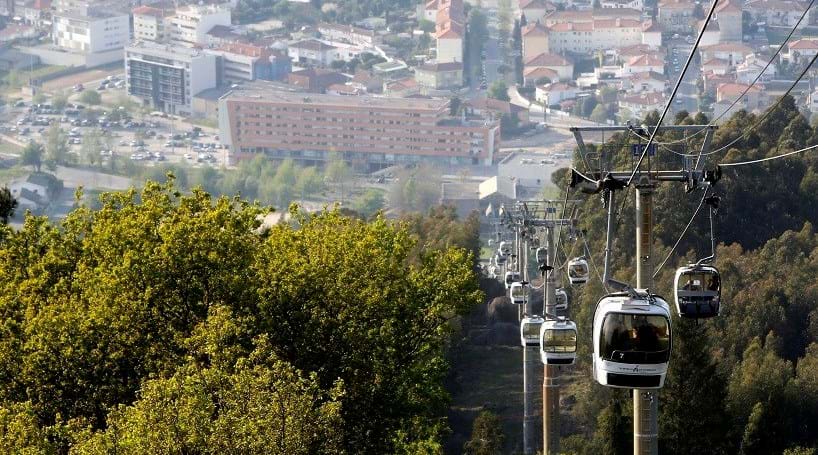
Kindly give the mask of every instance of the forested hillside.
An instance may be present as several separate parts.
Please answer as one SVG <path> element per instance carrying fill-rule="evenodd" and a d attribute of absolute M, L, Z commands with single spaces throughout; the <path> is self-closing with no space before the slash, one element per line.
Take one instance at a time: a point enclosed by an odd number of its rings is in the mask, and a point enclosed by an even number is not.
<path fill-rule="evenodd" d="M 20 231 L 3 228 L 0 244 L 0 453 L 254 453 L 303 454 L 436 452 L 446 426 L 439 418 L 446 407 L 444 348 L 451 334 L 449 321 L 481 302 L 472 252 L 441 239 L 422 218 L 406 223 L 378 219 L 366 222 L 331 211 L 309 217 L 293 211 L 293 222 L 259 230 L 257 218 L 264 210 L 236 199 L 211 199 L 205 192 L 179 195 L 171 182 L 165 185 L 150 183 L 141 192 L 106 194 L 99 209 L 78 208 L 59 224 L 30 216 Z M 445 210 L 437 216 L 442 222 L 448 219 Z"/>
<path fill-rule="evenodd" d="M 810 151 L 790 157 L 753 165 L 723 168 L 723 176 L 712 191 L 723 199 L 716 215 L 717 261 L 723 280 L 722 314 L 719 318 L 704 321 L 674 320 L 673 352 L 667 381 L 660 395 L 660 452 L 680 454 L 722 453 L 727 454 L 812 454 L 818 446 L 818 262 L 818 235 L 813 227 L 818 223 L 818 154 Z M 755 129 L 746 130 L 758 117 L 741 111 L 719 128 L 711 149 L 717 149 L 750 131 L 724 152 L 708 157 L 707 166 L 777 155 L 818 143 L 818 134 L 789 98 Z M 630 395 L 591 384 L 590 375 L 580 374 L 580 381 L 587 381 L 570 416 L 571 424 L 579 432 L 562 440 L 565 453 L 590 454 L 631 454 L 632 425 Z M 701 199 L 701 191 L 680 198 L 679 188 L 665 184 L 658 187 L 655 198 L 656 235 L 653 262 L 657 267 L 681 233 Z M 656 293 L 671 298 L 674 267 L 710 254 L 708 211 L 702 210 L 670 261 L 655 278 Z M 632 282 L 634 274 L 633 191 L 622 192 L 617 203 L 622 202 L 614 249 L 614 276 Z M 589 371 L 591 324 L 595 303 L 604 292 L 597 281 L 573 293 L 579 305 L 572 310 L 581 332 L 578 372 Z M 588 196 L 580 212 L 581 225 L 586 228 L 597 265 L 603 262 L 605 215 L 597 196 Z M 660 150 L 653 168 L 680 169 L 682 157 Z M 707 118 L 676 117 L 676 123 L 704 124 Z M 620 168 L 630 167 L 630 155 L 619 152 Z M 703 134 L 689 141 L 688 150 L 698 150 Z M 556 183 L 565 188 L 566 173 L 557 176 Z M 609 144 L 622 144 L 622 137 L 614 137 Z M 681 138 L 667 133 L 663 141 Z M 651 116 L 644 124 L 654 124 L 658 118 Z"/>

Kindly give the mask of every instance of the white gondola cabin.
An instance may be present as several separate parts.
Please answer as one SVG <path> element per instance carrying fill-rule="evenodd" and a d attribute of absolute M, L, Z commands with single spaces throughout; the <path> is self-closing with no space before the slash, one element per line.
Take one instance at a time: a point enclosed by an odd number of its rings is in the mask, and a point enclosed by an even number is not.
<path fill-rule="evenodd" d="M 594 349 L 593 374 L 596 381 L 602 385 L 619 388 L 657 389 L 663 386 L 668 366 L 671 349 L 671 335 L 670 312 L 668 304 L 661 297 L 644 295 L 633 297 L 624 292 L 605 296 L 598 303 L 594 317 L 593 336 Z"/>
<path fill-rule="evenodd" d="M 555 306 L 557 310 L 562 311 L 568 311 L 569 301 L 567 293 L 563 288 L 557 288 L 555 291 Z"/>
<path fill-rule="evenodd" d="M 547 249 L 543 247 L 539 247 L 541 248 L 537 248 L 535 254 L 536 258 L 536 262 L 541 265 L 546 264 L 547 260 Z"/>
<path fill-rule="evenodd" d="M 495 261 L 498 265 L 505 264 L 507 259 L 504 255 L 503 257 L 499 252 L 494 256 L 495 260 Z"/>
<path fill-rule="evenodd" d="M 509 292 L 512 303 L 516 305 L 523 305 L 526 303 L 528 296 L 528 287 L 526 283 L 516 281 L 511 284 Z"/>
<path fill-rule="evenodd" d="M 521 343 L 523 347 L 535 347 L 540 345 L 540 335 L 541 327 L 544 323 L 544 319 L 538 316 L 533 316 L 529 317 L 524 317 L 521 322 L 520 328 L 521 334 Z"/>
<path fill-rule="evenodd" d="M 514 282 L 519 282 L 520 280 L 520 276 L 519 272 L 511 271 L 507 271 L 504 277 L 505 287 L 508 291 L 511 287 Z"/>
<path fill-rule="evenodd" d="M 590 272 L 587 260 L 583 256 L 569 261 L 567 268 L 569 280 L 571 284 L 583 284 L 587 282 L 590 276 Z"/>
<path fill-rule="evenodd" d="M 540 353 L 542 363 L 546 365 L 569 365 L 574 363 L 576 358 L 577 338 L 577 333 L 576 324 L 572 321 L 561 318 L 556 320 L 548 320 L 543 323 L 540 330 Z"/>
<path fill-rule="evenodd" d="M 676 308 L 680 317 L 691 318 L 708 318 L 718 316 L 720 311 L 721 284 L 720 275 L 717 269 L 713 266 L 693 264 L 677 269 L 674 282 Z"/>
<path fill-rule="evenodd" d="M 508 257 L 512 254 L 512 244 L 509 242 L 504 241 L 500 242 L 498 250 L 500 255 Z"/>

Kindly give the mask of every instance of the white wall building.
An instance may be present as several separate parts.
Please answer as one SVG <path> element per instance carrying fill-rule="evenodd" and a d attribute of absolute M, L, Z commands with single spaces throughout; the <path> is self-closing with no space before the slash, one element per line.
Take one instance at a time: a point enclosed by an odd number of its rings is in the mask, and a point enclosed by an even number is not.
<path fill-rule="evenodd" d="M 53 18 L 53 26 L 52 37 L 55 45 L 71 53 L 84 54 L 87 66 L 92 67 L 114 62 L 122 59 L 122 50 L 130 39 L 130 26 L 129 15 L 120 13 L 108 13 L 100 11 L 89 11 L 90 15 L 83 15 L 69 12 L 56 14 Z"/>
<path fill-rule="evenodd" d="M 582 54 L 588 54 L 598 51 L 637 45 L 642 44 L 642 21 L 629 19 L 599 19 L 592 22 L 570 23 L 559 23 L 548 27 L 548 52 L 560 54 L 566 52 Z"/>
<path fill-rule="evenodd" d="M 167 19 L 165 27 L 169 36 L 170 40 L 187 44 L 193 44 L 206 45 L 208 41 L 206 34 L 215 26 L 219 25 L 224 26 L 231 26 L 231 10 L 218 6 L 209 6 L 189 5 L 178 8 L 175 14 Z"/>
<path fill-rule="evenodd" d="M 193 111 L 192 102 L 194 96 L 203 91 L 218 86 L 216 59 L 215 55 L 205 53 L 198 49 L 157 43 L 143 40 L 125 48 L 126 85 L 128 94 L 140 99 L 143 103 L 157 110 L 172 114 L 191 115 Z"/>
<path fill-rule="evenodd" d="M 141 6 L 132 10 L 133 22 L 133 36 L 134 40 L 139 40 L 162 41 L 165 39 L 165 15 L 164 11 L 158 8 L 154 8 L 149 6 Z"/>

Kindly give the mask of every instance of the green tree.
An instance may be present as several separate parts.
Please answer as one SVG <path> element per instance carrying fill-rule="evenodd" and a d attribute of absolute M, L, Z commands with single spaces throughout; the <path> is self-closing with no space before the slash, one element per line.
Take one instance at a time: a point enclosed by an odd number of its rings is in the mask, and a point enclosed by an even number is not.
<path fill-rule="evenodd" d="M 100 93 L 95 90 L 86 90 L 79 96 L 79 101 L 85 104 L 91 105 L 93 106 L 101 104 L 101 97 Z"/>
<path fill-rule="evenodd" d="M 325 178 L 327 182 L 331 184 L 340 195 L 340 200 L 343 204 L 345 194 L 344 187 L 353 177 L 353 170 L 343 159 L 337 158 L 333 158 L 327 165 L 325 171 Z"/>
<path fill-rule="evenodd" d="M 45 162 L 47 167 L 52 171 L 56 169 L 57 165 L 65 164 L 68 160 L 68 155 L 69 149 L 67 136 L 62 128 L 58 124 L 54 124 L 48 129 L 45 150 Z"/>
<path fill-rule="evenodd" d="M 80 148 L 80 153 L 83 160 L 92 166 L 98 165 L 102 165 L 102 157 L 101 153 L 102 145 L 101 130 L 97 129 L 93 129 L 84 136 L 82 144 Z"/>
<path fill-rule="evenodd" d="M 0 402 L 30 403 L 32 412 L 64 453 L 70 444 L 75 453 L 154 453 L 171 446 L 193 453 L 270 453 L 356 453 L 393 453 L 400 450 L 440 448 L 442 429 L 437 422 L 446 410 L 447 394 L 442 384 L 448 369 L 443 355 L 454 328 L 452 321 L 468 312 L 482 300 L 474 270 L 474 257 L 466 250 L 448 245 L 441 249 L 420 248 L 408 225 L 379 217 L 370 222 L 343 217 L 337 211 L 308 215 L 292 211 L 293 222 L 259 230 L 259 219 L 266 209 L 231 198 L 214 199 L 200 190 L 182 196 L 170 177 L 164 185 L 149 182 L 143 190 L 102 195 L 98 210 L 81 205 L 56 226 L 43 217 L 28 217 L 20 230 L 8 230 L 0 254 Z"/>
<path fill-rule="evenodd" d="M 30 165 L 37 172 L 39 172 L 43 162 L 44 149 L 42 145 L 32 140 L 24 147 L 21 153 L 20 160 L 21 164 L 26 165 Z"/>
<path fill-rule="evenodd" d="M 108 415 L 108 430 L 94 434 L 86 433 L 79 444 L 72 448 L 72 454 L 89 455 L 116 453 L 162 453 L 170 446 L 181 453 L 314 454 L 333 454 L 341 452 L 341 401 L 344 386 L 339 380 L 328 393 L 322 390 L 315 374 L 305 375 L 277 358 L 264 338 L 259 338 L 259 347 L 246 358 L 242 358 L 234 365 L 202 366 L 195 363 L 181 368 L 169 379 L 152 379 L 142 387 L 139 400 L 129 407 L 122 405 Z M 205 351 L 199 354 L 215 358 L 223 353 Z M 224 340 L 215 339 L 210 348 L 221 347 Z M 213 309 L 230 315 L 229 309 L 217 307 Z M 229 327 L 232 336 L 242 329 Z"/>
<path fill-rule="evenodd" d="M 56 448 L 49 440 L 48 433 L 40 425 L 29 401 L 20 403 L 5 403 L 0 406 L 0 452 L 10 454 L 33 454 L 40 453 L 45 454 L 56 453 Z"/>
<path fill-rule="evenodd" d="M 607 108 L 602 104 L 597 104 L 593 109 L 590 116 L 590 120 L 591 120 L 597 123 L 605 124 L 609 117 Z"/>
<path fill-rule="evenodd" d="M 597 448 L 597 453 L 604 455 L 624 455 L 632 452 L 631 435 L 631 425 L 628 419 L 623 416 L 623 399 L 621 391 L 615 391 L 611 397 L 607 405 L 598 416 L 597 421 L 596 431 L 594 435 L 594 442 Z"/>
<path fill-rule="evenodd" d="M 14 215 L 14 211 L 18 204 L 18 202 L 13 196 L 8 186 L 3 186 L 5 187 L 0 188 L 0 220 L 3 224 L 7 224 L 9 219 Z"/>
<path fill-rule="evenodd" d="M 707 452 L 712 454 L 733 453 L 723 443 L 724 437 L 730 430 L 729 423 L 724 417 L 726 382 L 710 354 L 709 341 L 706 325 L 687 319 L 673 320 L 674 339 L 672 357 L 662 396 L 660 411 L 660 444 L 663 452 L 683 455 Z"/>
<path fill-rule="evenodd" d="M 61 91 L 53 95 L 51 102 L 53 108 L 62 111 L 66 106 L 68 102 L 69 97 L 66 93 Z"/>
<path fill-rule="evenodd" d="M 302 201 L 306 198 L 319 194 L 324 190 L 324 182 L 323 177 L 319 172 L 317 168 L 313 166 L 307 166 L 299 169 L 295 187 L 295 191 L 299 196 Z"/>
<path fill-rule="evenodd" d="M 488 93 L 488 97 L 499 100 L 504 101 L 510 101 L 510 98 L 508 94 L 508 87 L 504 81 L 498 80 L 493 83 L 489 88 Z"/>
<path fill-rule="evenodd" d="M 378 210 L 382 209 L 385 201 L 383 191 L 377 189 L 369 188 L 355 200 L 352 205 L 353 210 L 358 212 L 365 217 L 369 217 L 375 214 Z"/>
<path fill-rule="evenodd" d="M 32 103 L 35 104 L 41 104 L 46 103 L 47 99 L 46 95 L 42 92 L 41 91 L 37 91 L 32 98 Z"/>
<path fill-rule="evenodd" d="M 502 453 L 502 449 L 505 437 L 502 430 L 502 426 L 499 418 L 494 414 L 488 411 L 483 411 L 474 420 L 471 439 L 464 446 L 463 453 L 469 455 L 494 455 Z"/>

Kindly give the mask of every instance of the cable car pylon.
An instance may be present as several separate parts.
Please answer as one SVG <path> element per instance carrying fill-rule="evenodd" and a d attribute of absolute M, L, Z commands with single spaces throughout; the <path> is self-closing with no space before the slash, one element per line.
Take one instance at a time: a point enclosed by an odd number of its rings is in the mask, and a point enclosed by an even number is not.
<path fill-rule="evenodd" d="M 575 204 L 580 201 L 567 199 L 563 201 L 542 200 L 538 201 L 518 201 L 514 208 L 503 207 L 503 224 L 515 234 L 515 244 L 518 267 L 507 277 L 510 297 L 513 303 L 520 305 L 520 333 L 523 350 L 524 415 L 523 424 L 523 453 L 532 454 L 539 452 L 535 424 L 539 416 L 534 408 L 535 386 L 539 379 L 539 365 L 543 364 L 543 454 L 555 455 L 559 453 L 560 442 L 559 405 L 561 367 L 573 365 L 576 355 L 576 325 L 564 315 L 568 308 L 566 293 L 557 296 L 557 247 L 554 241 L 556 228 L 573 230 L 576 222 L 571 218 L 558 217 L 558 207 Z M 539 270 L 542 274 L 543 300 L 535 302 L 530 295 L 531 285 L 528 270 L 528 250 L 534 251 Z M 545 245 L 541 247 L 537 232 L 544 232 Z"/>
<path fill-rule="evenodd" d="M 635 455 L 658 455 L 658 390 L 662 385 L 667 368 L 672 340 L 668 305 L 664 300 L 651 294 L 650 290 L 653 286 L 653 196 L 656 184 L 663 181 L 684 183 L 685 192 L 691 192 L 704 183 L 714 184 L 722 176 L 718 167 L 712 171 L 704 170 L 704 160 L 716 127 L 712 125 L 679 125 L 657 126 L 651 131 L 646 127 L 626 126 L 578 127 L 570 128 L 577 142 L 580 158 L 585 167 L 584 174 L 572 168 L 571 187 L 586 193 L 603 193 L 608 206 L 608 219 L 604 281 L 606 285 L 623 292 L 604 297 L 596 307 L 605 314 L 594 318 L 594 373 L 596 380 L 604 385 L 626 387 L 633 389 L 633 438 Z M 705 130 L 702 147 L 696 160 L 687 160 L 682 170 L 651 170 L 650 156 L 656 152 L 646 148 L 639 153 L 639 164 L 647 156 L 647 170 L 638 166 L 630 171 L 615 171 L 600 168 L 597 172 L 591 169 L 585 144 L 582 137 L 582 132 L 619 131 L 627 134 L 636 130 L 654 136 L 661 130 L 681 131 Z M 636 187 L 636 289 L 611 278 L 610 266 L 613 204 L 615 191 L 631 185 Z M 625 377 L 613 371 L 622 363 L 631 364 L 636 374 Z M 647 312 L 637 319 L 633 305 L 643 305 Z M 606 315 L 616 315 L 621 321 L 606 325 Z M 605 334 L 610 335 L 610 340 L 602 340 Z M 610 330 L 603 334 L 606 327 Z"/>

